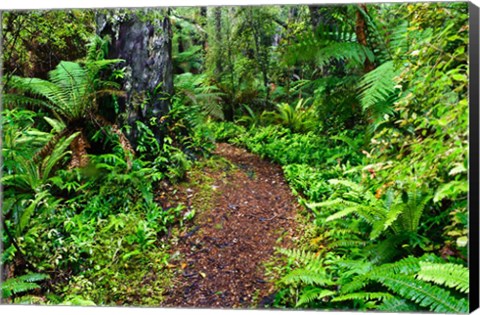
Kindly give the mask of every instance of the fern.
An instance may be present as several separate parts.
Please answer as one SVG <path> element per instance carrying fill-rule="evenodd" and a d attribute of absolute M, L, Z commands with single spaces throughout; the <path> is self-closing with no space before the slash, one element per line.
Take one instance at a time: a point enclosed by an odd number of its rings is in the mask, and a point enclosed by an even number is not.
<path fill-rule="evenodd" d="M 385 274 L 383 275 L 370 275 L 371 278 L 380 282 L 395 293 L 433 311 L 447 313 L 464 313 L 468 312 L 468 301 L 464 299 L 457 299 L 451 296 L 449 292 L 443 289 L 415 279 L 415 278 L 403 275 L 393 275 Z"/>
<path fill-rule="evenodd" d="M 360 292 L 356 293 L 346 294 L 332 299 L 331 301 L 333 302 L 337 302 L 349 300 L 362 300 L 366 301 L 373 300 L 385 300 L 393 298 L 394 297 L 390 294 L 385 292 Z"/>
<path fill-rule="evenodd" d="M 315 60 L 317 65 L 320 67 L 327 65 L 331 60 L 345 60 L 353 62 L 357 64 L 363 64 L 367 59 L 373 62 L 375 58 L 373 52 L 366 47 L 356 42 L 352 35 L 346 36 L 341 36 L 342 32 L 344 35 L 347 32 L 341 31 L 340 36 L 334 36 L 337 38 L 333 38 L 327 34 L 315 34 L 307 33 L 300 36 L 298 42 L 287 47 L 284 55 L 286 60 L 287 64 L 294 64 L 299 61 Z"/>
<path fill-rule="evenodd" d="M 341 206 L 352 206 L 356 204 L 357 203 L 355 203 L 341 198 L 337 198 L 335 199 L 329 200 L 322 202 L 314 203 L 316 202 L 310 203 L 306 203 L 306 206 L 312 210 L 316 210 L 317 208 L 330 207 L 335 208 Z"/>
<path fill-rule="evenodd" d="M 327 65 L 329 61 L 334 60 L 345 60 L 352 61 L 360 65 L 364 63 L 367 59 L 372 62 L 375 60 L 374 56 L 372 52 L 366 47 L 360 44 L 353 42 L 337 42 L 329 45 L 323 48 L 319 49 L 318 54 L 317 60 L 317 65 L 321 67 Z"/>
<path fill-rule="evenodd" d="M 210 115 L 223 121 L 224 117 L 222 106 L 220 102 L 223 94 L 216 85 L 208 85 L 206 75 L 194 75 L 190 72 L 178 75 L 175 78 L 175 86 L 179 95 L 183 95 L 184 99 L 195 105 L 200 105 L 205 115 Z"/>
<path fill-rule="evenodd" d="M 407 194 L 408 199 L 406 203 L 403 204 L 403 210 L 399 217 L 401 219 L 397 220 L 404 230 L 413 232 L 417 230 L 423 212 L 426 205 L 432 197 L 428 192 L 424 192 L 414 184 L 412 184 Z"/>
<path fill-rule="evenodd" d="M 392 298 L 384 300 L 383 303 L 377 306 L 377 310 L 391 312 L 413 312 L 417 311 L 417 307 L 413 303 L 409 302 L 404 299 L 396 297 L 392 297 Z"/>
<path fill-rule="evenodd" d="M 3 298 L 8 298 L 15 294 L 21 293 L 32 290 L 40 288 L 40 286 L 35 283 L 43 280 L 48 279 L 48 275 L 44 274 L 36 273 L 33 273 L 25 275 L 8 279 L 1 284 L 2 290 L 2 294 Z"/>
<path fill-rule="evenodd" d="M 304 251 L 306 250 L 294 249 L 285 249 L 281 248 L 277 250 L 281 253 L 285 255 L 292 260 L 298 262 L 302 264 L 307 264 L 312 265 L 313 263 L 317 264 L 321 266 L 321 262 L 316 254 L 312 252 Z"/>
<path fill-rule="evenodd" d="M 438 263 L 420 262 L 420 271 L 416 274 L 417 279 L 421 279 L 421 280 L 435 283 L 439 285 L 443 285 L 447 287 L 452 288 L 464 293 L 469 293 L 469 270 L 463 266 L 449 263 L 444 264 Z"/>
<path fill-rule="evenodd" d="M 323 298 L 331 296 L 335 294 L 335 291 L 314 287 L 312 288 L 308 288 L 304 289 L 298 300 L 295 307 L 299 307 L 305 304 L 307 304 L 313 302 L 313 301 L 323 299 Z"/>
<path fill-rule="evenodd" d="M 284 277 L 283 277 L 281 281 L 286 284 L 299 283 L 310 285 L 318 285 L 323 286 L 332 284 L 331 280 L 326 276 L 325 272 L 321 273 L 315 271 L 309 270 L 306 268 L 302 268 L 300 269 L 296 269 L 291 272 Z"/>
<path fill-rule="evenodd" d="M 369 296 L 370 292 L 365 292 L 365 288 L 375 282 L 379 283 L 388 288 L 390 294 L 393 299 L 392 303 L 396 304 L 400 309 L 412 307 L 410 305 L 398 297 L 407 299 L 422 307 L 438 312 L 445 312 L 462 313 L 468 310 L 468 302 L 464 299 L 459 299 L 451 295 L 450 292 L 438 286 L 434 286 L 424 281 L 433 282 L 437 284 L 456 289 L 460 292 L 464 293 L 468 292 L 468 277 L 464 276 L 469 273 L 467 269 L 459 265 L 441 263 L 442 259 L 434 255 L 427 255 L 420 257 L 409 257 L 390 264 L 385 264 L 366 270 L 357 270 L 358 275 L 342 286 L 339 295 L 334 301 L 342 301 L 358 296 L 367 299 L 376 299 L 375 295 Z M 390 304 L 385 301 L 379 307 L 385 311 Z M 351 268 L 356 268 L 351 264 Z"/>
<path fill-rule="evenodd" d="M 389 96 L 395 92 L 396 86 L 395 77 L 400 73 L 396 69 L 393 61 L 387 61 L 371 71 L 365 74 L 360 82 L 359 87 L 361 92 L 360 99 L 361 104 L 364 110 L 371 108 L 376 104 L 389 98 Z M 388 108 L 384 108 L 382 112 L 376 113 L 377 115 L 381 115 L 392 112 L 392 107 Z"/>

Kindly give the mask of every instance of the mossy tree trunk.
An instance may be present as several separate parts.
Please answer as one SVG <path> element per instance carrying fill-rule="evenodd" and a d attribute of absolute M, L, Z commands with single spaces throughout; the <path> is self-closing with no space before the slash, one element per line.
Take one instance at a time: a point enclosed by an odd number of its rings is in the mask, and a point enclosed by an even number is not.
<path fill-rule="evenodd" d="M 172 36 L 171 23 L 166 10 L 152 10 L 122 11 L 118 10 L 101 13 L 97 15 L 98 28 L 97 33 L 102 36 L 109 35 L 111 40 L 108 58 L 117 58 L 124 59 L 125 74 L 123 88 L 126 93 L 126 97 L 120 101 L 119 123 L 123 126 L 127 126 L 126 134 L 135 149 L 138 143 L 139 131 L 136 125 L 138 121 L 150 127 L 159 143 L 162 144 L 164 131 L 162 127 L 165 121 L 164 116 L 169 112 L 173 91 Z"/>

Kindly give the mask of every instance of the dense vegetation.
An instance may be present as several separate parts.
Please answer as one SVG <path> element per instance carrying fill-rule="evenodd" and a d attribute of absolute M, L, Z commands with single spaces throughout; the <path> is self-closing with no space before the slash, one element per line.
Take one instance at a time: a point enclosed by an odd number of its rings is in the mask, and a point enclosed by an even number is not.
<path fill-rule="evenodd" d="M 295 249 L 279 249 L 285 260 L 277 269 L 277 292 L 271 307 L 400 311 L 422 310 L 452 313 L 467 313 L 469 293 L 467 183 L 468 158 L 468 8 L 466 3 L 412 3 L 334 6 L 294 6 L 178 8 L 157 12 L 149 10 L 116 12 L 119 21 L 130 15 L 139 16 L 135 22 L 158 28 L 170 37 L 174 94 L 166 96 L 161 83 L 140 99 L 131 93 L 134 72 L 122 55 L 112 56 L 110 36 L 99 37 L 96 33 L 99 12 L 79 11 L 8 12 L 3 15 L 2 176 L 2 296 L 8 303 L 29 303 L 97 305 L 161 305 L 163 291 L 172 277 L 169 267 L 170 236 L 194 215 L 182 206 L 163 207 L 158 197 L 166 187 L 182 181 L 193 163 L 209 157 L 216 142 L 226 141 L 280 164 L 290 187 L 304 207 L 303 234 Z M 125 121 L 133 109 L 144 119 Z M 168 102 L 167 110 L 156 105 Z"/>

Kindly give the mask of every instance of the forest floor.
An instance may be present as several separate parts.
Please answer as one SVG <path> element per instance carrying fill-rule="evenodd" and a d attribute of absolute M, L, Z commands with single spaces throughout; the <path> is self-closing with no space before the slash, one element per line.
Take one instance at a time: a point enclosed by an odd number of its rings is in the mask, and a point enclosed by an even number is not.
<path fill-rule="evenodd" d="M 298 204 L 283 176 L 281 167 L 239 148 L 224 143 L 218 144 L 213 157 L 189 171 L 187 182 L 175 188 L 177 201 L 184 203 L 189 210 L 194 209 L 196 216 L 173 241 L 171 267 L 176 269 L 172 286 L 165 294 L 165 300 L 161 307 L 230 308 L 244 308 L 261 307 L 270 302 L 274 293 L 272 279 L 274 272 L 266 276 L 266 265 L 274 263 L 276 255 L 275 248 L 289 246 L 295 238 L 297 223 Z"/>

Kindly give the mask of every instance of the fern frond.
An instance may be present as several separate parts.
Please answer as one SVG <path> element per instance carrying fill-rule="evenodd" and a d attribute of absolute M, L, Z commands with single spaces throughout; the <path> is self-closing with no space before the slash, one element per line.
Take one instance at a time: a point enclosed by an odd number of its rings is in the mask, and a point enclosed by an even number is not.
<path fill-rule="evenodd" d="M 407 36 L 409 32 L 408 31 L 408 21 L 404 21 L 400 22 L 400 24 L 393 29 L 389 37 L 389 50 L 391 50 L 391 54 L 397 56 L 401 56 L 405 55 L 408 50 L 408 40 Z"/>
<path fill-rule="evenodd" d="M 326 276 L 325 272 L 321 273 L 316 272 L 309 270 L 305 268 L 299 268 L 301 269 L 296 269 L 291 272 L 282 278 L 282 282 L 286 284 L 292 284 L 301 283 L 309 285 L 320 285 L 322 286 L 327 285 L 331 285 L 332 281 Z"/>
<path fill-rule="evenodd" d="M 341 185 L 345 187 L 357 192 L 361 192 L 363 191 L 363 187 L 358 184 L 354 182 L 349 180 L 331 179 L 328 182 L 333 185 Z"/>
<path fill-rule="evenodd" d="M 48 275 L 44 274 L 34 273 L 24 275 L 17 277 L 8 279 L 2 283 L 1 282 L 2 294 L 3 298 L 7 298 L 15 294 L 21 293 L 35 289 L 40 288 L 40 286 L 34 282 L 42 281 L 48 278 Z"/>
<path fill-rule="evenodd" d="M 392 297 L 392 298 L 384 300 L 380 305 L 378 305 L 376 309 L 381 311 L 394 312 L 411 312 L 418 311 L 418 308 L 412 303 L 407 301 L 407 300 L 397 297 Z"/>
<path fill-rule="evenodd" d="M 359 87 L 361 92 L 360 99 L 361 104 L 364 110 L 366 110 L 372 107 L 376 104 L 389 98 L 390 95 L 396 91 L 394 78 L 400 73 L 396 69 L 393 61 L 387 61 L 371 71 L 365 74 L 360 82 Z M 393 105 L 393 103 L 389 105 Z"/>
<path fill-rule="evenodd" d="M 357 211 L 357 207 L 355 206 L 351 207 L 348 207 L 340 211 L 339 211 L 332 215 L 326 218 L 326 222 L 340 219 L 352 213 L 354 213 Z"/>
<path fill-rule="evenodd" d="M 399 253 L 397 246 L 401 239 L 394 235 L 392 235 L 383 240 L 376 244 L 373 244 L 367 248 L 368 253 L 372 263 L 377 264 L 391 262 L 394 257 Z"/>
<path fill-rule="evenodd" d="M 435 312 L 452 313 L 464 313 L 468 312 L 468 301 L 464 299 L 457 299 L 451 296 L 449 292 L 443 289 L 418 280 L 413 277 L 402 275 L 391 275 L 386 274 L 382 275 L 369 276 L 374 280 L 378 281 L 395 293 L 414 302 L 418 303 L 421 307 L 426 307 Z"/>
<path fill-rule="evenodd" d="M 361 290 L 370 284 L 371 280 L 365 275 L 361 274 L 352 279 L 351 281 L 345 284 L 340 287 L 340 292 L 344 294 L 353 292 Z"/>
<path fill-rule="evenodd" d="M 5 105 L 16 106 L 18 107 L 28 105 L 32 105 L 47 106 L 43 100 L 38 99 L 22 95 L 19 95 L 6 93 L 2 95 L 2 103 Z"/>
<path fill-rule="evenodd" d="M 421 280 L 431 282 L 451 288 L 456 289 L 461 292 L 465 293 L 469 293 L 469 270 L 461 265 L 449 263 L 438 263 L 420 262 L 420 271 L 417 273 L 416 278 Z"/>
<path fill-rule="evenodd" d="M 316 287 L 313 288 L 308 288 L 304 289 L 298 300 L 297 304 L 296 302 L 296 307 L 299 307 L 305 304 L 307 304 L 313 302 L 313 301 L 322 299 L 326 297 L 334 295 L 337 292 L 329 290 Z"/>
<path fill-rule="evenodd" d="M 50 155 L 45 158 L 42 163 L 41 174 L 43 180 L 46 181 L 50 176 L 51 171 L 57 163 L 70 153 L 70 151 L 67 151 L 68 146 L 70 145 L 77 136 L 79 136 L 80 132 L 76 132 L 65 139 L 61 139 L 56 145 Z"/>
<path fill-rule="evenodd" d="M 367 242 L 359 240 L 352 240 L 345 239 L 341 240 L 335 241 L 329 243 L 328 246 L 328 248 L 339 248 L 343 247 L 350 248 L 361 248 L 366 246 L 367 244 Z"/>
<path fill-rule="evenodd" d="M 284 56 L 287 64 L 294 64 L 299 61 L 315 60 L 318 66 L 321 67 L 326 65 L 333 60 L 345 60 L 359 64 L 363 64 L 367 58 L 372 62 L 376 59 L 373 52 L 368 48 L 356 42 L 353 33 L 341 31 L 339 35 L 343 37 L 343 41 L 338 41 L 339 37 L 332 41 L 331 36 L 322 36 L 317 34 L 307 33 L 298 36 L 298 42 L 287 47 Z"/>
<path fill-rule="evenodd" d="M 289 258 L 297 262 L 301 263 L 305 265 L 315 263 L 317 262 L 320 263 L 318 256 L 314 253 L 303 250 L 297 249 L 287 249 L 281 248 L 277 250 L 282 254 L 286 255 Z"/>
<path fill-rule="evenodd" d="M 402 213 L 401 213 L 398 221 L 402 226 L 404 230 L 409 231 L 416 231 L 418 227 L 419 223 L 425 207 L 428 202 L 432 197 L 428 192 L 424 192 L 419 188 L 413 185 L 407 193 L 408 201 L 404 204 Z"/>
<path fill-rule="evenodd" d="M 366 301 L 373 300 L 385 300 L 393 298 L 394 297 L 390 294 L 385 292 L 359 292 L 355 293 L 351 293 L 343 295 L 336 297 L 331 300 L 333 302 L 338 302 L 350 300 L 362 300 Z"/>
<path fill-rule="evenodd" d="M 321 67 L 326 65 L 332 60 L 343 60 L 352 61 L 358 64 L 363 64 L 367 59 L 372 62 L 375 60 L 374 56 L 372 52 L 366 47 L 358 43 L 354 42 L 336 42 L 329 45 L 323 48 L 319 49 L 318 54 L 317 60 L 317 65 Z"/>
<path fill-rule="evenodd" d="M 306 206 L 311 209 L 314 210 L 318 208 L 328 207 L 347 206 L 352 206 L 356 205 L 356 203 L 340 198 L 336 198 L 336 199 L 324 201 L 325 202 L 311 203 L 306 203 Z"/>

